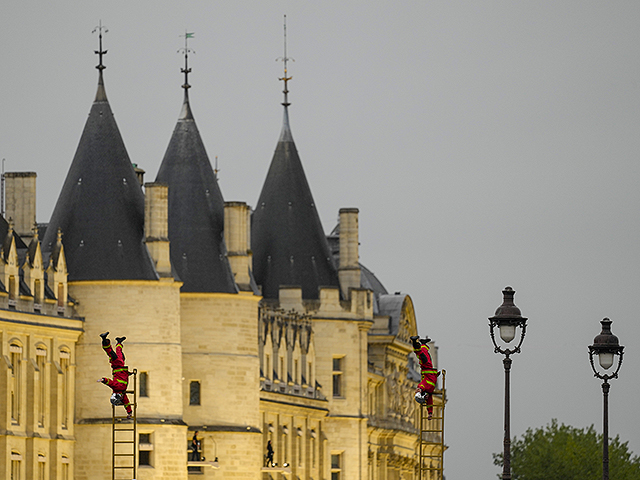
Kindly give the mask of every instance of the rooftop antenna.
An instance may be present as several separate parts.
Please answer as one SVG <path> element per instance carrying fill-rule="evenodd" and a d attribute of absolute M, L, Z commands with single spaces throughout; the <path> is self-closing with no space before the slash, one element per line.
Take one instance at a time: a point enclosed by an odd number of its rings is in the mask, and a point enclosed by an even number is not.
<path fill-rule="evenodd" d="M 96 67 L 102 75 L 102 71 L 106 68 L 103 64 L 103 55 L 107 55 L 107 50 L 102 50 L 102 37 L 103 31 L 108 34 L 108 29 L 104 26 L 102 24 L 100 19 L 99 26 L 95 27 L 92 33 L 99 32 L 99 50 L 94 52 L 99 56 L 99 63 Z"/>
<path fill-rule="evenodd" d="M 179 49 L 177 53 L 184 53 L 185 61 L 185 67 L 180 70 L 185 76 L 185 80 L 182 86 L 185 90 L 185 95 L 191 86 L 188 82 L 188 75 L 191 71 L 191 68 L 188 67 L 188 54 L 196 52 L 188 47 L 188 39 L 194 38 L 195 33 L 193 32 L 190 33 L 185 30 L 185 34 L 179 36 L 185 38 L 185 44 L 184 48 Z"/>
<path fill-rule="evenodd" d="M 288 92 L 289 94 L 288 85 L 288 81 L 292 79 L 292 77 L 287 77 L 287 64 L 288 60 L 296 61 L 294 59 L 287 56 L 287 43 L 286 20 L 286 15 L 284 15 L 284 57 L 277 57 L 276 61 L 280 60 L 283 61 L 284 67 L 284 76 L 278 80 L 284 81 L 284 91 L 283 89 L 284 97 L 284 102 L 281 104 L 287 108 L 290 104 L 288 101 Z"/>

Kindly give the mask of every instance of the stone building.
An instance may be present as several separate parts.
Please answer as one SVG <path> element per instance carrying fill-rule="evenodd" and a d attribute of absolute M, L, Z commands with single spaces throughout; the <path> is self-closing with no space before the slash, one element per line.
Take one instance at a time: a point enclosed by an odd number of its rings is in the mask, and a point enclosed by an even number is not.
<path fill-rule="evenodd" d="M 192 113 L 185 51 L 184 102 L 154 183 L 143 183 L 141 170 L 131 163 L 105 93 L 101 46 L 97 94 L 49 223 L 35 226 L 35 173 L 6 173 L 7 219 L 0 219 L 0 237 L 5 238 L 0 259 L 0 353 L 4 362 L 0 379 L 0 476 L 13 479 L 90 480 L 111 478 L 112 449 L 110 392 L 95 381 L 109 374 L 108 362 L 100 346 L 100 332 L 127 337 L 124 346 L 128 367 L 137 369 L 138 480 L 203 478 L 333 480 L 407 480 L 416 478 L 418 437 L 413 390 L 418 379 L 409 338 L 418 332 L 412 300 L 407 294 L 390 294 L 359 258 L 358 208 L 341 208 L 337 227 L 327 236 L 323 229 L 289 125 L 286 66 L 283 127 L 256 207 L 240 202 L 225 202 Z M 188 461 L 189 441 L 197 430 L 201 449 Z M 266 462 L 267 442 L 274 447 L 273 461 Z"/>

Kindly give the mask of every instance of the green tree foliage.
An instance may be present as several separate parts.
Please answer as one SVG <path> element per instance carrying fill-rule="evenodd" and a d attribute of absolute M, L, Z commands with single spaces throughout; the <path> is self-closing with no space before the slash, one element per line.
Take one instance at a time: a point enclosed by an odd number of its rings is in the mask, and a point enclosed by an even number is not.
<path fill-rule="evenodd" d="M 511 471 L 513 480 L 598 480 L 602 478 L 602 466 L 603 436 L 596 433 L 593 425 L 587 428 L 579 429 L 562 424 L 558 425 L 557 419 L 553 419 L 545 428 L 528 429 L 521 438 L 514 438 L 511 447 Z M 619 436 L 609 440 L 609 478 L 617 480 L 640 480 L 640 458 L 628 450 L 628 442 L 621 443 Z M 503 453 L 493 455 L 495 465 L 503 466 Z"/>

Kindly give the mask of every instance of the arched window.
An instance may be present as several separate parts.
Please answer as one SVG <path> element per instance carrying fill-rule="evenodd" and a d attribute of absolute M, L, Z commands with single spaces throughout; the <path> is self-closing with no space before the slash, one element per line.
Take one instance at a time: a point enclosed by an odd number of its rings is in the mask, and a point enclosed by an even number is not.
<path fill-rule="evenodd" d="M 201 386 L 200 381 L 195 380 L 190 382 L 189 405 L 201 405 L 201 396 L 200 398 Z"/>

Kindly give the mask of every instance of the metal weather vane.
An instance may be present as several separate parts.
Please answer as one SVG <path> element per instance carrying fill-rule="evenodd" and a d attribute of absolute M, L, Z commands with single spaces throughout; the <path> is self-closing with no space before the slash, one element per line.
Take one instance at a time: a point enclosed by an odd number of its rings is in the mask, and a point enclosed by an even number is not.
<path fill-rule="evenodd" d="M 290 104 L 288 101 L 288 92 L 289 94 L 288 85 L 288 81 L 292 79 L 292 77 L 287 77 L 288 70 L 287 69 L 287 64 L 289 60 L 295 61 L 295 59 L 287 56 L 287 40 L 286 19 L 286 15 L 284 15 L 284 57 L 277 57 L 276 61 L 280 60 L 283 61 L 284 67 L 284 76 L 278 80 L 284 81 L 284 91 L 283 89 L 284 97 L 284 102 L 281 104 L 287 108 Z"/>
<path fill-rule="evenodd" d="M 103 50 L 102 45 L 102 40 L 103 30 L 105 34 L 109 30 L 102 24 L 100 19 L 99 25 L 95 27 L 92 33 L 99 32 L 99 50 L 94 52 L 99 56 L 99 64 L 95 67 L 101 72 L 106 68 L 103 64 L 103 56 L 107 54 L 107 50 Z"/>
<path fill-rule="evenodd" d="M 179 49 L 177 53 L 184 53 L 185 59 L 185 67 L 180 70 L 185 76 L 185 80 L 182 86 L 185 90 L 191 87 L 188 81 L 188 75 L 191 71 L 191 68 L 188 67 L 188 54 L 192 53 L 196 54 L 194 50 L 188 47 L 188 39 L 194 38 L 195 32 L 189 32 L 191 33 L 185 31 L 185 34 L 179 36 L 185 38 L 185 46 Z"/>

